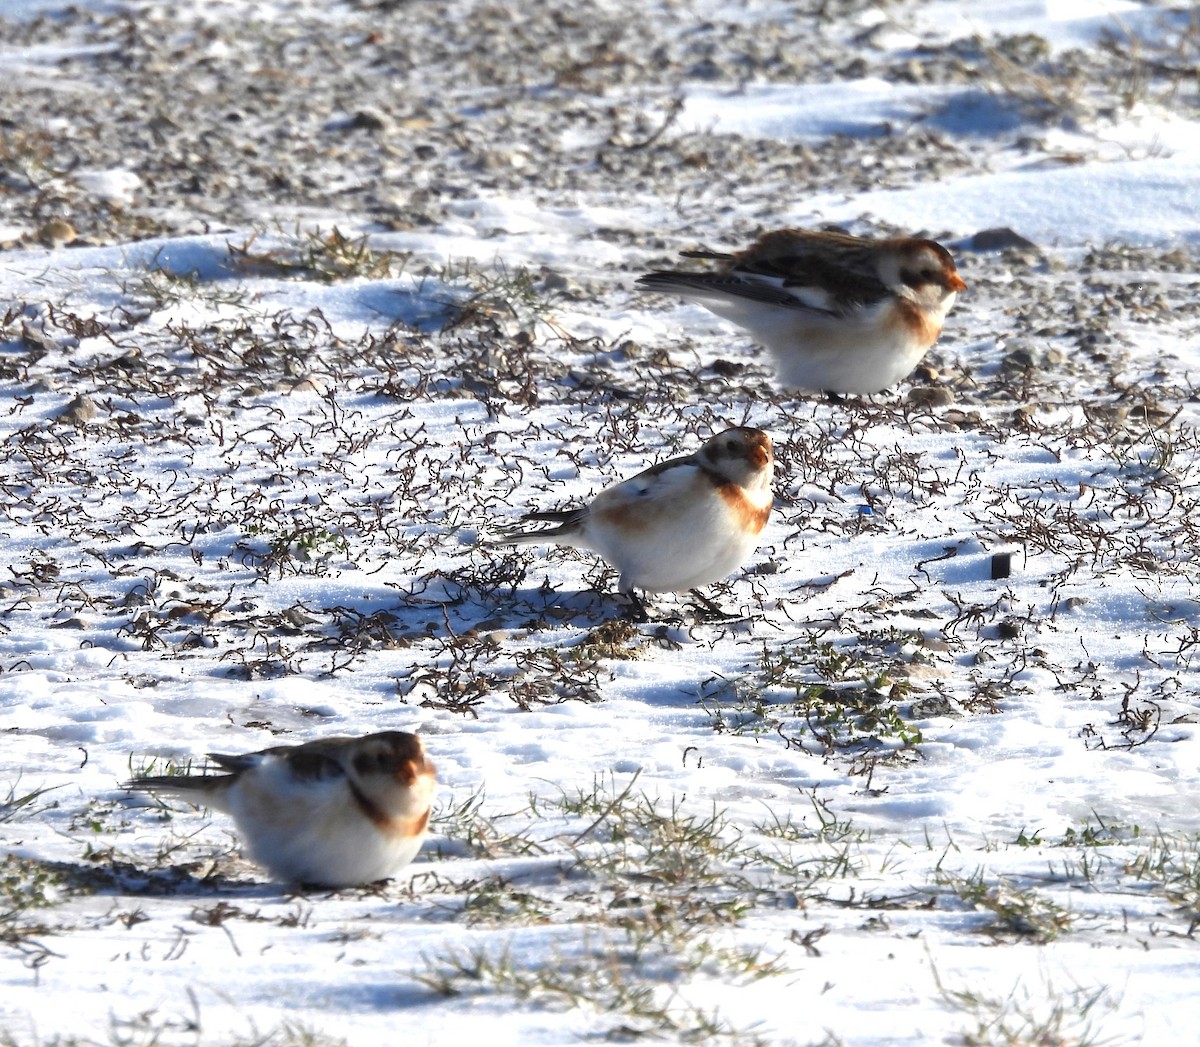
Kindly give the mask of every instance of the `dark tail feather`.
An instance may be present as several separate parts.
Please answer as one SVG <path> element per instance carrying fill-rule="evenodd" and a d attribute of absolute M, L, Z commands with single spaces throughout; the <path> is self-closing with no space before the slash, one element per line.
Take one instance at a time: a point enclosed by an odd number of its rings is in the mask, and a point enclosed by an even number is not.
<path fill-rule="evenodd" d="M 169 791 L 181 794 L 211 792 L 214 785 L 232 780 L 232 776 L 224 775 L 166 775 L 138 777 L 124 782 L 119 786 L 122 790 L 136 791 Z"/>
<path fill-rule="evenodd" d="M 517 527 L 502 529 L 497 536 L 488 540 L 487 544 L 493 545 L 516 544 L 536 544 L 555 539 L 573 532 L 586 514 L 586 509 L 578 508 L 567 510 L 553 510 L 527 513 L 520 519 L 524 522 L 554 523 L 559 526 L 545 528 L 538 530 L 527 530 Z"/>
<path fill-rule="evenodd" d="M 641 287 L 656 291 L 676 293 L 684 296 L 705 299 L 726 299 L 743 298 L 768 304 L 800 309 L 806 308 L 786 289 L 770 284 L 744 280 L 724 273 L 702 273 L 658 271 L 640 276 L 636 283 Z"/>
<path fill-rule="evenodd" d="M 640 276 L 636 282 L 639 287 L 657 291 L 670 292 L 685 291 L 689 289 L 703 290 L 709 287 L 714 280 L 719 280 L 723 278 L 721 274 L 695 273 L 680 271 L 655 271 Z"/>
<path fill-rule="evenodd" d="M 575 523 L 582 519 L 585 510 L 577 509 L 538 511 L 527 513 L 521 517 L 522 521 L 551 522 L 561 524 Z"/>
<path fill-rule="evenodd" d="M 131 779 L 122 783 L 119 787 L 124 790 L 139 790 L 144 791 L 165 790 L 169 789 L 174 790 L 186 789 L 189 776 L 173 775 L 150 776 Z"/>
<path fill-rule="evenodd" d="M 236 772 L 248 770 L 261 762 L 262 757 L 261 753 L 241 754 L 229 754 L 207 753 L 208 758 L 219 767 L 227 771 Z"/>
<path fill-rule="evenodd" d="M 696 248 L 679 252 L 682 257 L 727 261 L 735 257 L 730 253 L 713 251 L 706 248 Z"/>

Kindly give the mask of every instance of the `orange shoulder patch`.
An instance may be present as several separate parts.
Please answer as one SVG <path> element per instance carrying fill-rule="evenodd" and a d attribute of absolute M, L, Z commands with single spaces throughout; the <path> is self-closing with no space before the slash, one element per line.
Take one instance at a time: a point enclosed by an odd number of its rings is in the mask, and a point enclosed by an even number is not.
<path fill-rule="evenodd" d="M 756 507 L 747 497 L 743 488 L 733 483 L 724 483 L 716 488 L 718 493 L 733 512 L 739 525 L 747 531 L 756 534 L 763 530 L 769 518 L 772 506 L 770 499 L 763 507 Z"/>
<path fill-rule="evenodd" d="M 644 530 L 647 525 L 647 509 L 629 501 L 625 501 L 609 506 L 605 506 L 594 512 L 595 516 L 621 531 L 635 532 Z"/>
<path fill-rule="evenodd" d="M 923 345 L 932 346 L 940 335 L 942 329 L 941 324 L 934 322 L 926 311 L 909 299 L 901 297 L 896 300 L 892 323 L 908 330 L 913 338 Z"/>

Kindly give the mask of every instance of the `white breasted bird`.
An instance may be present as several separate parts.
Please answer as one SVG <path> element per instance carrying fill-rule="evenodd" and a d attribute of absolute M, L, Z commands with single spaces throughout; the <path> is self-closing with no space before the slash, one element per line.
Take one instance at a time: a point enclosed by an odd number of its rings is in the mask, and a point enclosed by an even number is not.
<path fill-rule="evenodd" d="M 765 234 L 742 252 L 687 251 L 684 256 L 714 260 L 721 264 L 713 271 L 656 271 L 638 278 L 639 286 L 689 298 L 744 329 L 770 351 L 782 386 L 808 392 L 867 394 L 883 391 L 908 375 L 936 341 L 958 293 L 967 289 L 948 250 L 933 240 L 908 237 L 872 239 L 831 232 L 784 229 Z"/>
<path fill-rule="evenodd" d="M 361 737 L 336 737 L 293 746 L 279 746 L 244 755 L 208 754 L 225 774 L 142 776 L 123 784 L 126 789 L 169 794 L 232 815 L 248 856 L 278 879 L 292 883 L 339 887 L 365 884 L 389 877 L 415 858 L 427 830 L 436 774 L 418 735 L 390 730 Z"/>
<path fill-rule="evenodd" d="M 715 435 L 693 454 L 664 461 L 602 491 L 587 505 L 572 509 L 528 513 L 522 521 L 554 523 L 558 526 L 532 530 L 515 528 L 504 531 L 493 544 L 560 544 L 596 552 L 619 572 L 619 591 L 630 599 L 633 616 L 645 620 L 645 611 L 636 591 L 679 592 L 691 590 L 711 613 L 722 614 L 697 588 L 721 580 L 739 568 L 753 553 L 772 509 L 773 449 L 769 435 L 758 429 L 738 426 Z"/>

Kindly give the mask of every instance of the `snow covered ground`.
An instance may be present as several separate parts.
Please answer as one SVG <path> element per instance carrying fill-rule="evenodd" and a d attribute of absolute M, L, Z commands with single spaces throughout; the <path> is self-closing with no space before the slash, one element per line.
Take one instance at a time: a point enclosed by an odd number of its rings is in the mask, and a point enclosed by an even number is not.
<path fill-rule="evenodd" d="M 527 10 L 471 2 L 223 3 L 96 2 L 61 11 L 40 1 L 3 6 L 0 143 L 0 486 L 0 1044 L 566 1044 L 593 1040 L 789 1044 L 1192 1044 L 1200 1021 L 1195 930 L 1200 920 L 1200 598 L 1196 593 L 1200 179 L 1195 12 L 1173 3 L 844 3 L 556 1 Z M 967 286 L 925 368 L 887 395 L 836 403 L 779 392 L 760 348 L 701 308 L 632 290 L 637 276 L 692 246 L 741 247 L 766 227 L 821 225 L 933 235 L 952 248 Z M 418 860 L 389 884 L 333 893 L 280 888 L 243 860 L 227 819 L 119 791 L 129 775 L 224 752 L 386 729 L 419 730 L 440 773 L 433 832 Z M 623 622 L 612 572 L 584 553 L 482 546 L 479 537 L 527 510 L 575 502 L 734 423 L 764 427 L 776 440 L 778 506 L 755 558 L 712 595 L 745 621 L 702 623 L 681 597 L 657 597 L 652 623 Z"/>

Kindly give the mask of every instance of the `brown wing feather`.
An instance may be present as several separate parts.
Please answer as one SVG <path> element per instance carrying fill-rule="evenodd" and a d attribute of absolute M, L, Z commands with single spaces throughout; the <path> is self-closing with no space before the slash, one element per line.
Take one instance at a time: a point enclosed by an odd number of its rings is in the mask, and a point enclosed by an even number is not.
<path fill-rule="evenodd" d="M 734 257 L 729 269 L 733 273 L 747 273 L 781 281 L 784 288 L 816 287 L 826 292 L 841 305 L 851 308 L 873 304 L 890 296 L 891 291 L 880 279 L 867 242 L 847 234 L 833 233 L 815 233 L 803 230 L 785 229 L 764 236 L 752 246 Z"/>
<path fill-rule="evenodd" d="M 656 290 L 695 291 L 760 301 L 766 304 L 809 309 L 834 315 L 878 303 L 893 294 L 880 278 L 872 254 L 876 242 L 837 232 L 818 232 L 796 229 L 782 229 L 764 235 L 748 248 L 735 254 L 699 249 L 682 252 L 683 257 L 703 258 L 723 263 L 718 272 L 655 271 L 639 278 L 638 285 Z M 828 296 L 833 308 L 822 309 L 792 294 L 792 289 L 817 288 Z"/>

